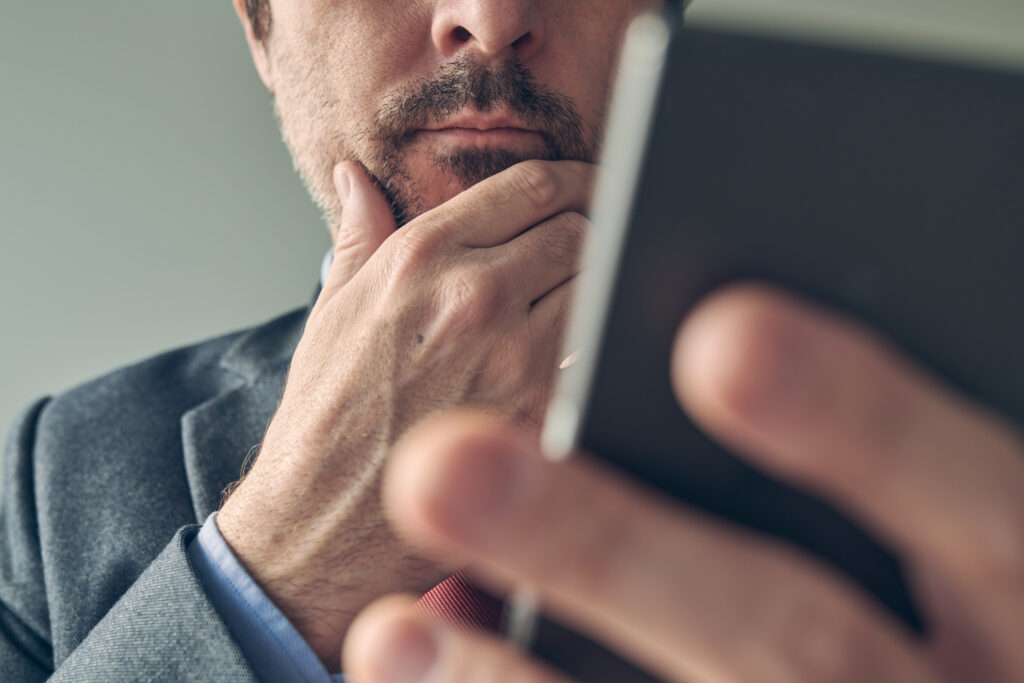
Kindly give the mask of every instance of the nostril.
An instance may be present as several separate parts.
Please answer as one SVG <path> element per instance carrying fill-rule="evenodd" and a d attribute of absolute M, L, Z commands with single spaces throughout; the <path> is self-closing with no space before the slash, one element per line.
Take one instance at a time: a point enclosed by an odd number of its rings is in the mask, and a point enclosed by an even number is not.
<path fill-rule="evenodd" d="M 520 50 L 525 47 L 532 42 L 533 36 L 531 32 L 527 32 L 515 41 L 512 45 L 512 49 Z"/>
<path fill-rule="evenodd" d="M 468 42 L 472 39 L 472 35 L 465 27 L 459 26 L 454 29 L 453 34 L 456 41 L 460 43 L 464 43 Z"/>

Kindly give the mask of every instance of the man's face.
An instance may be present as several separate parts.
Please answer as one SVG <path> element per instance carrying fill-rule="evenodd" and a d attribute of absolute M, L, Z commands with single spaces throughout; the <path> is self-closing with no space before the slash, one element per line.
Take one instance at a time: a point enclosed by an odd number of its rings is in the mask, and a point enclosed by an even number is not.
<path fill-rule="evenodd" d="M 527 158 L 595 160 L 621 41 L 627 23 L 641 12 L 660 6 L 662 0 L 270 0 L 271 28 L 265 44 L 265 59 L 256 61 L 274 97 L 284 136 L 298 168 L 333 230 L 341 217 L 332 177 L 335 164 L 346 159 L 363 163 L 392 203 L 400 224 L 440 204 L 484 178 Z"/>

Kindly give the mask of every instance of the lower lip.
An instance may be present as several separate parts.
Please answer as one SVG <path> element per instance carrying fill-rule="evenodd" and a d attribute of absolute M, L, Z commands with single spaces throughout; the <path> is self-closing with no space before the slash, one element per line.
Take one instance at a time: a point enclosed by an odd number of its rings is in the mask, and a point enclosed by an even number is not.
<path fill-rule="evenodd" d="M 534 143 L 542 137 L 536 132 L 513 128 L 498 128 L 483 130 L 464 128 L 448 128 L 439 130 L 422 130 L 417 133 L 425 138 L 454 144 L 472 146 L 496 146 Z"/>

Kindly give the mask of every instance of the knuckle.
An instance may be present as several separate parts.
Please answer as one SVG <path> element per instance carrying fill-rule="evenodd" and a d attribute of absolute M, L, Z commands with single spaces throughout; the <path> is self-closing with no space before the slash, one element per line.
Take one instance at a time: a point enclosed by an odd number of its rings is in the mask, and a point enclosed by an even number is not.
<path fill-rule="evenodd" d="M 412 231 L 402 235 L 389 245 L 389 260 L 392 272 L 398 279 L 407 280 L 410 275 L 421 270 L 437 259 L 439 240 L 428 231 Z"/>
<path fill-rule="evenodd" d="M 498 403 L 501 413 L 511 423 L 532 432 L 540 427 L 546 407 L 553 372 L 547 373 L 541 371 L 535 353 L 528 349 L 529 345 L 514 337 L 495 340 L 489 347 L 490 354 L 488 366 L 482 373 L 481 380 L 489 396 L 501 397 Z"/>
<path fill-rule="evenodd" d="M 543 241 L 542 248 L 543 257 L 546 261 L 555 265 L 575 265 L 579 260 L 584 240 L 589 230 L 589 223 L 585 217 L 575 212 L 569 212 L 560 215 L 555 219 L 554 224 Z"/>
<path fill-rule="evenodd" d="M 474 328 L 486 322 L 500 308 L 502 295 L 500 288 L 494 279 L 476 269 L 463 267 L 453 269 L 443 280 L 441 287 L 441 313 L 444 319 L 458 329 Z"/>
<path fill-rule="evenodd" d="M 576 239 L 577 243 L 582 244 L 590 232 L 591 228 L 591 221 L 585 216 L 577 212 L 567 212 L 562 215 L 565 222 L 565 226 Z"/>
<path fill-rule="evenodd" d="M 539 207 L 547 207 L 557 199 L 560 189 L 560 182 L 551 164 L 536 160 L 529 160 L 516 165 L 510 171 L 511 179 L 518 191 L 526 200 Z"/>

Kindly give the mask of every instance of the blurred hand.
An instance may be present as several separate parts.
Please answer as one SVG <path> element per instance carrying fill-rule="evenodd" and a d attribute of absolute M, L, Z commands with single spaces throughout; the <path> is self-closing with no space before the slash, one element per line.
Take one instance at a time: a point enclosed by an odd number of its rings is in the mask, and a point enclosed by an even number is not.
<path fill-rule="evenodd" d="M 335 181 L 345 211 L 335 241 L 334 263 L 295 353 L 281 404 L 268 430 L 257 462 L 217 515 L 222 535 L 254 578 L 322 658 L 335 664 L 343 636 L 354 615 L 375 597 L 396 590 L 424 590 L 443 576 L 434 563 L 421 560 L 394 538 L 383 516 L 379 498 L 380 471 L 397 438 L 428 413 L 458 404 L 479 405 L 522 425 L 538 425 L 557 363 L 570 289 L 588 222 L 581 213 L 589 203 L 593 168 L 582 163 L 529 161 L 488 179 L 397 231 L 389 204 L 360 165 L 346 163 L 336 168 Z"/>
<path fill-rule="evenodd" d="M 399 446 L 385 478 L 385 502 L 400 533 L 434 554 L 473 564 L 481 578 L 499 587 L 534 586 L 548 610 L 664 679 L 694 683 L 757 682 L 1011 682 L 1024 680 L 1024 454 L 1017 428 L 926 376 L 876 336 L 855 323 L 765 287 L 740 286 L 710 297 L 683 324 L 674 355 L 673 380 L 683 407 L 714 437 L 778 477 L 818 492 L 883 537 L 905 557 L 930 629 L 928 640 L 915 639 L 841 577 L 784 544 L 731 527 L 634 485 L 582 457 L 558 466 L 541 459 L 532 436 L 489 416 L 465 411 L 437 417 L 414 430 Z M 408 598 L 388 598 L 370 607 L 354 624 L 344 649 L 344 670 L 360 683 L 431 681 L 556 681 L 562 678 L 503 644 L 452 632 L 409 609 Z"/>

